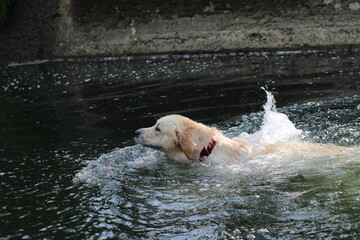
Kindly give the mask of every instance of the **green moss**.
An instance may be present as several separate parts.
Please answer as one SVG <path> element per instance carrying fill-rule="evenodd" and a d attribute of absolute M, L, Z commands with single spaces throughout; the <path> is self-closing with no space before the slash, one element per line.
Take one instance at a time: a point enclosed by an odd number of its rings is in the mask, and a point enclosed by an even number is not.
<path fill-rule="evenodd" d="M 0 26 L 2 26 L 5 22 L 8 14 L 8 10 L 10 6 L 10 0 L 0 0 Z"/>

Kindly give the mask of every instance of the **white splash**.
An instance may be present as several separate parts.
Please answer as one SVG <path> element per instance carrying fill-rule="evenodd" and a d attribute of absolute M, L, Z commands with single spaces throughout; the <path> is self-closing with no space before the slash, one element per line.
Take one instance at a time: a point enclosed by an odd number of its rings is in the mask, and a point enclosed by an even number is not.
<path fill-rule="evenodd" d="M 124 176 L 126 172 L 132 169 L 139 167 L 145 167 L 151 168 L 155 165 L 158 160 L 164 158 L 162 153 L 158 151 L 153 150 L 149 148 L 145 148 L 139 145 L 136 145 L 115 150 L 109 153 L 101 155 L 98 159 L 94 160 L 88 161 L 85 167 L 78 172 L 73 179 L 75 183 L 83 183 L 89 186 L 101 186 L 104 190 L 104 186 L 108 186 L 115 182 L 120 182 Z"/>
<path fill-rule="evenodd" d="M 264 107 L 264 114 L 262 124 L 260 130 L 252 134 L 248 134 L 244 133 L 241 136 L 251 143 L 257 145 L 263 145 L 261 146 L 292 140 L 297 140 L 302 135 L 302 131 L 298 129 L 294 125 L 285 114 L 277 112 L 274 97 L 272 93 L 262 88 L 266 93 L 267 97 L 267 101 Z"/>

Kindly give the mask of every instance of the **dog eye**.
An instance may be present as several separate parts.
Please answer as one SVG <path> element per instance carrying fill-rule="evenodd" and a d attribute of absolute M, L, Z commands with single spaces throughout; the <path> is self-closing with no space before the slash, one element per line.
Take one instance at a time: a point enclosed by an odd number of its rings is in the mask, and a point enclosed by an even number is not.
<path fill-rule="evenodd" d="M 154 129 L 158 132 L 162 132 L 161 131 L 159 127 L 157 127 Z"/>

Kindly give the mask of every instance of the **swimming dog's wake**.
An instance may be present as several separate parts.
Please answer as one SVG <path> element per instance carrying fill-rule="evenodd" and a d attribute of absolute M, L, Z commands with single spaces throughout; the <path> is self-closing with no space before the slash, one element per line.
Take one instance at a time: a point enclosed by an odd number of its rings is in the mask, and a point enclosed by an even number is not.
<path fill-rule="evenodd" d="M 228 174 L 229 172 L 240 173 L 242 177 L 250 177 L 256 179 L 257 177 L 273 179 L 279 176 L 285 177 L 308 172 L 332 172 L 348 163 L 360 161 L 358 154 L 354 154 L 357 150 L 352 151 L 340 151 L 336 154 L 320 150 L 292 153 L 285 151 L 280 151 L 269 154 L 259 155 L 252 157 L 235 161 L 221 161 L 208 163 L 204 162 L 192 166 L 206 167 L 207 170 L 200 174 Z M 155 170 L 160 168 L 164 171 L 168 171 L 173 172 L 184 164 L 172 161 L 159 151 L 137 145 L 114 150 L 113 152 L 102 155 L 98 159 L 88 162 L 86 166 L 76 174 L 74 181 L 78 183 L 83 183 L 89 186 L 101 186 L 102 190 L 124 181 L 126 174 L 137 169 L 142 169 Z M 275 104 L 275 100 L 272 94 L 264 89 L 267 95 L 267 101 L 265 105 L 260 129 L 251 134 L 244 132 L 241 127 L 235 127 L 231 129 L 233 135 L 239 136 L 258 148 L 271 145 L 281 144 L 285 142 L 297 142 L 301 143 L 302 131 L 296 128 L 286 115 L 277 111 Z M 251 125 L 251 117 L 247 117 L 250 122 L 244 124 Z"/>

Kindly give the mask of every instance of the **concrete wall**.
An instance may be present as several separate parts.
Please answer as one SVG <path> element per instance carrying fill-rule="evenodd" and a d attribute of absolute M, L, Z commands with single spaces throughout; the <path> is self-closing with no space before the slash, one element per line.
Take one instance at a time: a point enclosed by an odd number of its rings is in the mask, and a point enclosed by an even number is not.
<path fill-rule="evenodd" d="M 34 0 L 30 3 L 14 0 L 10 18 L 7 25 L 0 32 L 0 58 L 2 62 L 17 61 L 24 61 L 41 58 L 62 57 L 117 56 L 125 55 L 202 52 L 285 49 L 297 49 L 322 47 L 357 46 L 360 42 L 360 4 L 354 0 L 303 0 L 299 1 L 281 0 L 245 0 L 241 1 L 225 0 L 194 0 L 190 1 L 180 0 L 151 0 L 147 1 L 135 0 Z"/>

